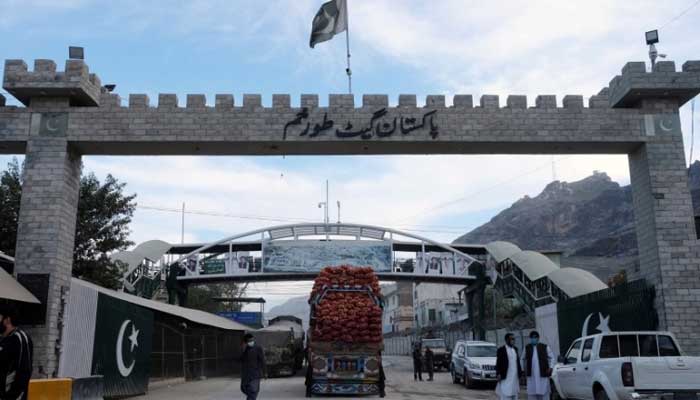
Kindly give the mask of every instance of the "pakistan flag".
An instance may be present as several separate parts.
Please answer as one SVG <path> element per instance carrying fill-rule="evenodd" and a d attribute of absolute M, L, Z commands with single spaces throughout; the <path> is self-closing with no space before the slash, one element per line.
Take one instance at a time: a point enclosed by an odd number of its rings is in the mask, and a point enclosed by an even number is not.
<path fill-rule="evenodd" d="M 100 293 L 98 299 L 95 338 L 92 369 L 93 375 L 104 375 L 104 396 L 123 396 L 141 394 L 146 392 L 148 385 L 150 366 L 151 343 L 153 328 L 153 313 L 149 310 L 140 307 L 119 299 Z"/>

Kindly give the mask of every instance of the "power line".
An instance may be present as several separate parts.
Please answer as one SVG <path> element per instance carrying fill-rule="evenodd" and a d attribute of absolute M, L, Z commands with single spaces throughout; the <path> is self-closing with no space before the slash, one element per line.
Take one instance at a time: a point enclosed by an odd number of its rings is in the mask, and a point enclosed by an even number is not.
<path fill-rule="evenodd" d="M 232 214 L 212 211 L 190 210 L 184 210 L 185 214 L 231 218 L 272 222 L 301 223 L 314 223 L 318 222 L 317 220 L 298 218 L 267 216 L 244 215 Z M 449 226 L 443 225 L 441 226 L 433 225 L 444 229 L 420 229 L 421 225 L 409 225 L 400 225 L 401 230 L 409 232 L 435 233 L 456 234 L 464 233 L 464 228 L 457 226 Z M 137 205 L 138 209 L 168 212 L 182 214 L 182 209 L 158 206 L 142 205 Z M 431 225 L 423 225 L 422 226 L 428 227 Z"/>
<path fill-rule="evenodd" d="M 667 22 L 659 28 L 661 30 L 682 17 L 699 4 L 700 4 L 700 0 L 697 0 L 679 14 L 672 18 Z"/>
<path fill-rule="evenodd" d="M 422 214 L 427 214 L 435 211 L 461 202 L 494 189 L 501 187 L 506 184 L 523 177 L 539 171 L 550 166 L 549 162 L 541 165 L 536 168 L 519 175 L 511 177 L 492 186 L 471 193 L 457 199 L 445 202 L 424 210 L 401 220 L 399 222 L 414 218 L 419 216 Z M 567 157 L 560 158 L 559 161 L 566 160 L 572 156 L 565 156 Z"/>
<path fill-rule="evenodd" d="M 316 222 L 315 220 L 300 218 L 276 217 L 268 216 L 240 215 L 210 211 L 184 210 L 185 215 L 186 214 L 222 217 L 243 219 L 252 220 L 256 220 L 278 222 Z M 142 209 L 177 213 L 179 214 L 183 213 L 182 209 L 154 206 L 147 206 L 137 205 L 137 207 Z"/>

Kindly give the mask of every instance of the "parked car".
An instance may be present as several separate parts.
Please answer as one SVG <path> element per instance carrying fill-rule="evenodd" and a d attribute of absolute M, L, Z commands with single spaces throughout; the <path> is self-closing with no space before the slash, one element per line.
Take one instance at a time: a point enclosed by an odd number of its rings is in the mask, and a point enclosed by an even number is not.
<path fill-rule="evenodd" d="M 422 360 L 423 369 L 426 370 L 427 365 L 424 352 L 426 348 L 430 348 L 433 353 L 433 365 L 436 372 L 442 368 L 446 370 L 450 367 L 451 356 L 451 352 L 443 338 L 423 338 L 421 341 L 421 349 L 423 349 Z"/>
<path fill-rule="evenodd" d="M 472 388 L 476 382 L 483 382 L 496 383 L 496 361 L 497 345 L 493 343 L 481 341 L 458 341 L 452 354 L 451 365 L 451 372 L 453 384 L 463 382 L 468 388 Z"/>
<path fill-rule="evenodd" d="M 553 368 L 552 380 L 557 396 L 564 399 L 599 400 L 635 400 L 651 398 L 658 399 L 666 398 L 674 400 L 687 399 L 697 400 L 700 392 L 700 357 L 684 356 L 674 336 L 668 332 L 642 331 L 632 332 L 603 333 L 584 337 L 575 340 L 564 357 L 560 357 L 560 363 Z"/>

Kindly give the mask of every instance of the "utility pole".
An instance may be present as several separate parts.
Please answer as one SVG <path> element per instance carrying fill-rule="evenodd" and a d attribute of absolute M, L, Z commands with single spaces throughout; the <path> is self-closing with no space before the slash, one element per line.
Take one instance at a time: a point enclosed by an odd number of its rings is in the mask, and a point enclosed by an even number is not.
<path fill-rule="evenodd" d="M 340 201 L 337 201 L 337 207 L 338 213 L 337 222 L 339 225 L 341 221 L 340 217 L 341 209 L 341 205 Z"/>
<path fill-rule="evenodd" d="M 184 244 L 184 232 L 185 214 L 185 203 L 184 201 L 182 205 L 181 224 L 181 244 Z"/>

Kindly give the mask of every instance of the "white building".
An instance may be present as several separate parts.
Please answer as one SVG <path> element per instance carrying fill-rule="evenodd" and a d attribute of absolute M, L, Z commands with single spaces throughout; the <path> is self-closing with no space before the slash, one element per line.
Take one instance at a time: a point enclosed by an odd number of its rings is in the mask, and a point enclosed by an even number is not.
<path fill-rule="evenodd" d="M 460 296 L 458 292 L 464 287 L 460 285 L 434 284 L 418 283 L 420 284 L 413 284 L 413 302 L 414 318 L 415 328 L 420 329 L 426 327 L 442 325 L 447 324 L 468 318 L 464 301 Z"/>
<path fill-rule="evenodd" d="M 384 304 L 382 327 L 383 334 L 394 332 L 400 332 L 413 327 L 413 305 L 411 292 L 412 288 L 411 283 L 403 282 L 399 282 L 384 286 L 382 288 Z"/>

